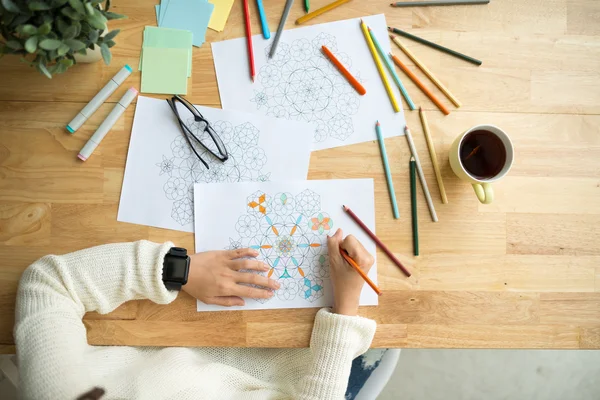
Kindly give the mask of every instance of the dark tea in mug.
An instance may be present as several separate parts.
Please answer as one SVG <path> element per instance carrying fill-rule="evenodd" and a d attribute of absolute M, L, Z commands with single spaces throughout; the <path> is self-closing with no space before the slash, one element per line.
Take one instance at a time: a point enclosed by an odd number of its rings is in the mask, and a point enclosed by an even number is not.
<path fill-rule="evenodd" d="M 465 170 L 474 177 L 481 180 L 493 178 L 500 173 L 505 165 L 507 158 L 507 151 L 503 142 L 496 134 L 486 130 L 476 130 L 466 135 L 462 141 L 459 153 L 461 162 Z"/>

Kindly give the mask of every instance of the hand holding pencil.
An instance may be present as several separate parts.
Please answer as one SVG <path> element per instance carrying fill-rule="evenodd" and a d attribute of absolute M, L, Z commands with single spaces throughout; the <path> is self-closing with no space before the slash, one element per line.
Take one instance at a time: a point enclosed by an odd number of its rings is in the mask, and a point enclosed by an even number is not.
<path fill-rule="evenodd" d="M 344 239 L 342 230 L 338 229 L 333 236 L 328 237 L 327 242 L 329 251 L 330 273 L 334 296 L 334 312 L 338 314 L 351 315 L 356 315 L 358 310 L 360 295 L 365 282 L 369 282 L 367 275 L 374 262 L 374 258 L 354 236 L 349 235 Z M 342 255 L 342 251 L 346 252 L 351 261 L 346 261 L 346 258 Z M 362 275 L 356 269 L 357 266 L 362 273 Z M 351 262 L 355 262 L 356 266 L 352 266 Z"/>

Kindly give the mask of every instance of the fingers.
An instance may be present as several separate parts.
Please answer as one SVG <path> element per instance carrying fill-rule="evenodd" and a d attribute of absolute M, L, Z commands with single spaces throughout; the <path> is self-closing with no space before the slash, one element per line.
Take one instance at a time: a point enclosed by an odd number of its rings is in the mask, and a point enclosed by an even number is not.
<path fill-rule="evenodd" d="M 230 250 L 226 251 L 226 257 L 231 260 L 238 259 L 246 257 L 256 257 L 259 255 L 258 251 L 249 248 L 246 248 L 242 249 L 238 249 Z"/>
<path fill-rule="evenodd" d="M 361 242 L 352 235 L 348 235 L 341 243 L 341 247 L 348 252 L 349 255 L 361 268 L 366 269 L 370 268 L 374 264 L 374 259 L 372 255 L 365 249 Z"/>
<path fill-rule="evenodd" d="M 235 296 L 221 296 L 217 297 L 213 297 L 206 299 L 206 304 L 212 304 L 224 306 L 228 307 L 235 306 L 244 306 L 245 302 L 242 298 Z"/>
<path fill-rule="evenodd" d="M 279 289 L 280 285 L 277 281 L 268 278 L 263 276 L 252 273 L 236 272 L 234 278 L 237 283 L 242 283 L 255 285 L 270 289 L 275 290 Z"/>
<path fill-rule="evenodd" d="M 254 299 L 260 298 L 267 299 L 272 297 L 274 293 L 270 290 L 265 289 L 261 289 L 243 285 L 237 284 L 231 289 L 231 293 L 235 295 L 240 297 L 251 298 L 256 298 Z"/>
<path fill-rule="evenodd" d="M 241 260 L 235 260 L 231 261 L 229 265 L 231 269 L 236 271 L 243 270 L 251 270 L 265 272 L 271 268 L 266 264 L 258 260 L 254 259 L 250 260 L 251 259 L 243 259 Z"/>
<path fill-rule="evenodd" d="M 340 227 L 332 236 L 328 236 L 327 239 L 328 250 L 330 261 L 330 265 L 334 266 L 339 265 L 343 265 L 343 260 L 339 250 L 340 244 L 341 246 L 343 236 L 343 232 Z"/>

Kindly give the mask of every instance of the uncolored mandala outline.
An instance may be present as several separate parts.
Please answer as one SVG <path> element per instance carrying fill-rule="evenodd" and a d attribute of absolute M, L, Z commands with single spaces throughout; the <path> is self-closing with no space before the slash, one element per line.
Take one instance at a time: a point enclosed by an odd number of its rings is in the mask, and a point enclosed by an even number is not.
<path fill-rule="evenodd" d="M 165 197 L 172 202 L 171 217 L 174 221 L 183 226 L 193 222 L 193 183 L 237 182 L 250 181 L 268 181 L 271 175 L 270 171 L 263 171 L 268 159 L 264 150 L 258 145 L 260 132 L 251 122 L 245 122 L 234 126 L 231 122 L 219 120 L 211 124 L 216 133 L 220 136 L 228 151 L 229 159 L 223 164 L 203 147 L 195 141 L 190 142 L 196 151 L 211 168 L 206 169 L 191 149 L 187 140 L 181 135 L 176 137 L 170 144 L 170 154 L 163 154 L 161 160 L 154 165 L 159 169 L 158 176 L 164 176 L 168 178 L 163 185 Z M 186 122 L 194 134 L 214 152 L 216 147 L 205 131 L 205 123 L 189 118 Z"/>
<path fill-rule="evenodd" d="M 256 104 L 257 109 L 264 111 L 267 116 L 315 123 L 314 142 L 321 142 L 330 137 L 344 141 L 354 133 L 353 115 L 357 114 L 360 106 L 360 97 L 334 66 L 322 53 L 321 48 L 324 44 L 331 49 L 348 69 L 352 70 L 352 61 L 348 54 L 338 52 L 336 36 L 321 32 L 311 40 L 304 38 L 294 40 L 291 44 L 280 42 L 276 54 L 269 58 L 270 46 L 265 49 L 268 62 L 259 69 L 257 83 L 262 86 L 262 90 L 256 90 L 250 101 Z M 359 76 L 359 72 L 354 70 L 353 75 Z"/>
<path fill-rule="evenodd" d="M 246 213 L 239 216 L 235 226 L 238 237 L 229 237 L 229 250 L 246 246 L 259 252 L 258 259 L 270 266 L 266 276 L 279 282 L 281 286 L 275 293 L 278 300 L 289 301 L 299 298 L 312 303 L 323 296 L 324 280 L 329 279 L 329 263 L 327 249 L 327 234 L 334 228 L 334 222 L 328 214 L 321 210 L 320 195 L 312 190 L 306 189 L 295 195 L 286 192 L 271 194 L 259 190 L 245 197 Z M 263 303 L 269 299 L 254 299 Z"/>

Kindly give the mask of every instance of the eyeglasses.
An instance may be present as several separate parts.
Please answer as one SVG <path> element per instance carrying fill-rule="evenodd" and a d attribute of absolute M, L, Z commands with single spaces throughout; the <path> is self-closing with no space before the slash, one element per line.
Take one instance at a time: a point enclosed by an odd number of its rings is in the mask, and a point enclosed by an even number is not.
<path fill-rule="evenodd" d="M 197 145 L 201 146 L 204 150 L 222 162 L 228 161 L 229 156 L 226 148 L 220 137 L 210 124 L 194 106 L 194 105 L 177 95 L 174 95 L 171 99 L 167 99 L 167 102 L 176 116 L 180 125 L 183 134 L 190 147 L 194 153 L 207 169 L 209 169 L 209 165 L 198 152 Z M 186 112 L 185 108 L 192 116 L 188 118 L 182 119 Z M 185 107 L 184 109 L 178 109 L 178 103 Z"/>

